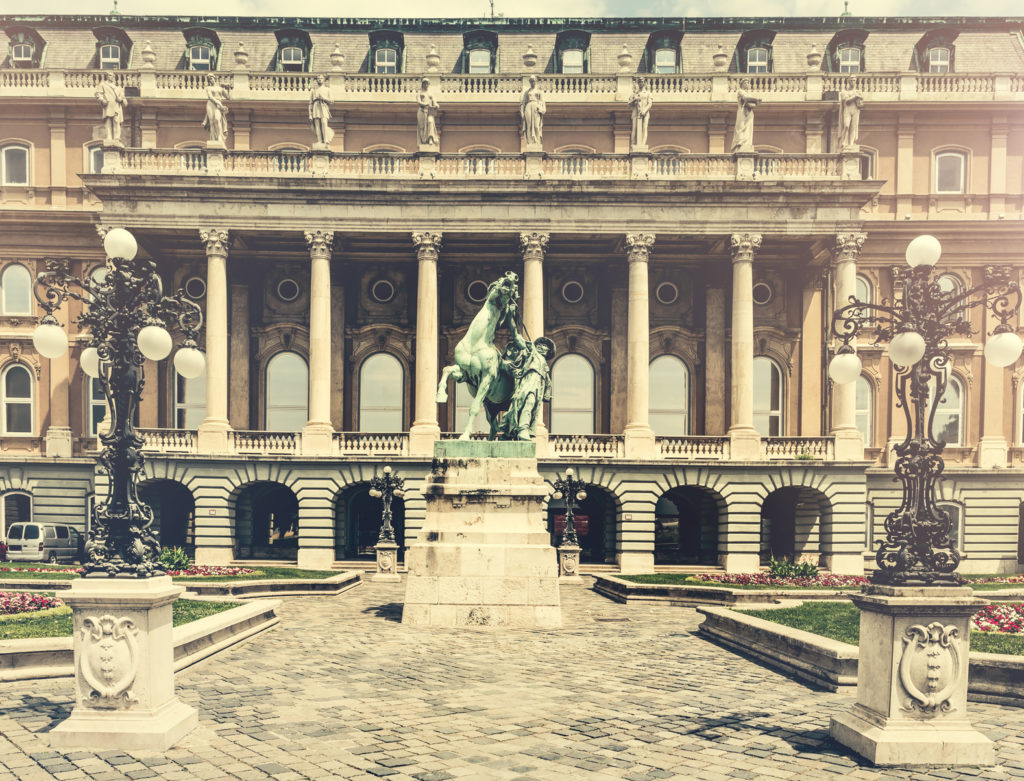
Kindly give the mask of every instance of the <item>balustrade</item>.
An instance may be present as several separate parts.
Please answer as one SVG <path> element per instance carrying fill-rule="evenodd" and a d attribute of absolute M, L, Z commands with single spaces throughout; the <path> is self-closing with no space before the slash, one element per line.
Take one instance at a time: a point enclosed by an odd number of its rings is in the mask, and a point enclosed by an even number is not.
<path fill-rule="evenodd" d="M 250 73 L 249 78 L 249 87 L 251 91 L 260 92 L 295 92 L 308 93 L 312 88 L 315 75 L 307 73 Z"/>
<path fill-rule="evenodd" d="M 651 159 L 651 178 L 692 179 L 734 179 L 736 175 L 735 159 L 733 155 L 690 155 L 686 154 L 672 155 L 655 154 Z"/>
<path fill-rule="evenodd" d="M 613 76 L 602 76 L 590 74 L 582 75 L 573 75 L 551 74 L 538 77 L 538 85 L 547 96 L 565 96 L 605 94 L 614 94 L 617 89 L 617 78 Z"/>
<path fill-rule="evenodd" d="M 49 71 L 14 69 L 1 69 L 0 74 L 0 87 L 7 89 L 18 89 L 47 88 L 50 84 Z"/>
<path fill-rule="evenodd" d="M 344 91 L 349 94 L 360 95 L 393 94 L 414 94 L 419 92 L 421 76 L 417 75 L 397 74 L 356 74 L 344 76 Z"/>
<path fill-rule="evenodd" d="M 614 435 L 553 435 L 549 435 L 549 445 L 552 453 L 556 456 L 578 458 L 620 458 L 624 456 L 624 448 L 623 437 Z"/>
<path fill-rule="evenodd" d="M 961 95 L 969 95 L 973 97 L 994 92 L 994 80 L 993 76 L 983 75 L 957 74 L 949 73 L 945 74 L 920 74 L 917 78 L 917 88 L 919 92 L 924 94 L 948 97 L 953 97 Z"/>
<path fill-rule="evenodd" d="M 299 449 L 300 434 L 287 432 L 243 431 L 228 431 L 229 450 L 234 453 L 278 455 L 297 454 Z"/>
<path fill-rule="evenodd" d="M 822 460 L 834 460 L 834 437 L 764 437 L 762 442 L 769 459 Z"/>
<path fill-rule="evenodd" d="M 449 75 L 441 78 L 440 89 L 442 95 L 453 96 L 464 94 L 481 95 L 498 95 L 518 99 L 523 90 L 523 82 L 521 77 L 513 76 L 489 75 Z"/>
<path fill-rule="evenodd" d="M 729 457 L 729 438 L 721 436 L 687 436 L 685 437 L 657 437 L 658 451 L 664 458 L 699 459 L 714 459 L 721 460 Z"/>
<path fill-rule="evenodd" d="M 136 429 L 137 433 L 144 439 L 143 449 L 163 453 L 196 453 L 196 434 L 195 430 L 177 429 Z"/>
<path fill-rule="evenodd" d="M 699 96 L 703 100 L 709 99 L 712 91 L 713 80 L 711 76 L 696 76 L 677 74 L 651 74 L 645 76 L 650 90 L 652 94 L 668 96 L 686 95 Z"/>
<path fill-rule="evenodd" d="M 407 433 L 375 433 L 353 432 L 336 432 L 333 437 L 336 450 L 339 455 L 409 455 L 409 437 Z"/>
<path fill-rule="evenodd" d="M 103 75 L 110 75 L 115 84 L 123 88 L 131 88 L 138 87 L 140 83 L 140 74 L 136 71 L 110 70 L 64 70 L 64 84 L 67 89 L 78 89 L 95 90 L 103 79 Z"/>

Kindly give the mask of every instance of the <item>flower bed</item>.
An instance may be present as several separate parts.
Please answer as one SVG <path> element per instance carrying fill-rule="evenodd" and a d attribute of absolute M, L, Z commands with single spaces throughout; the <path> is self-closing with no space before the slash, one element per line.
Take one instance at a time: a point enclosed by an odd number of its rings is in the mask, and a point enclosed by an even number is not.
<path fill-rule="evenodd" d="M 812 577 L 778 577 L 766 572 L 732 574 L 720 573 L 702 573 L 693 577 L 692 582 L 696 583 L 703 582 L 736 586 L 792 587 L 803 588 L 858 588 L 869 583 L 869 579 L 863 576 L 839 575 L 828 573 L 820 573 Z"/>
<path fill-rule="evenodd" d="M 0 591 L 0 615 L 10 615 L 35 612 L 63 606 L 63 602 L 55 597 L 42 594 L 36 594 L 25 592 L 18 592 Z"/>
<path fill-rule="evenodd" d="M 1024 575 L 1011 575 L 1007 576 L 985 576 L 976 578 L 968 577 L 969 585 L 982 584 L 996 584 L 1019 585 L 1024 585 Z"/>
<path fill-rule="evenodd" d="M 185 569 L 175 570 L 167 569 L 167 574 L 173 576 L 204 577 L 215 577 L 249 575 L 257 574 L 261 571 L 248 568 L 225 566 L 200 566 L 194 564 Z"/>
<path fill-rule="evenodd" d="M 987 606 L 974 615 L 972 619 L 972 629 L 983 632 L 991 632 L 1007 634 L 1024 634 L 1024 603 L 998 603 Z"/>

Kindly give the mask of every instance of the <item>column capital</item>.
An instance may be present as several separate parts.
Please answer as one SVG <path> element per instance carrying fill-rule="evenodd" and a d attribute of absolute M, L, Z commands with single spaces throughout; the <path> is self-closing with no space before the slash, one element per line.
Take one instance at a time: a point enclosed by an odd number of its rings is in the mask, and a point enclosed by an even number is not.
<path fill-rule="evenodd" d="M 867 237 L 867 233 L 863 232 L 844 232 L 836 235 L 835 240 L 835 246 L 833 252 L 833 261 L 837 264 L 844 261 L 856 261 Z"/>
<path fill-rule="evenodd" d="M 105 240 L 106 236 L 109 231 L 113 229 L 113 226 L 100 224 L 96 224 L 95 227 L 97 233 L 101 241 Z"/>
<path fill-rule="evenodd" d="M 323 257 L 330 258 L 332 251 L 334 236 L 334 231 L 309 230 L 304 232 L 304 236 L 312 258 Z"/>
<path fill-rule="evenodd" d="M 628 248 L 628 260 L 631 262 L 647 262 L 650 256 L 651 250 L 655 242 L 655 234 L 651 233 L 629 233 L 625 237 Z"/>
<path fill-rule="evenodd" d="M 417 260 L 436 260 L 442 243 L 442 233 L 439 231 L 412 232 L 412 240 L 416 249 Z"/>
<path fill-rule="evenodd" d="M 532 232 L 522 232 L 520 235 L 520 248 L 524 259 L 537 259 L 542 260 L 546 251 L 550 237 L 550 233 Z"/>
<path fill-rule="evenodd" d="M 754 258 L 754 254 L 756 250 L 760 249 L 762 242 L 762 234 L 752 233 L 735 233 L 730 235 L 730 249 L 733 262 L 752 262 Z"/>
<path fill-rule="evenodd" d="M 206 255 L 219 255 L 227 258 L 229 251 L 229 231 L 225 229 L 215 228 L 209 229 L 200 229 L 199 232 L 200 239 L 205 246 Z"/>

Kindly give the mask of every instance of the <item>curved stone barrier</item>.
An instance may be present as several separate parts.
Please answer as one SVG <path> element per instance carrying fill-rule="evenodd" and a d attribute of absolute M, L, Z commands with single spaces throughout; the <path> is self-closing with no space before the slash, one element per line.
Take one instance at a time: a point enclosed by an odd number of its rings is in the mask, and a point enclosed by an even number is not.
<path fill-rule="evenodd" d="M 718 605 L 760 605 L 788 600 L 814 600 L 847 599 L 849 595 L 860 591 L 860 586 L 841 591 L 793 589 L 736 589 L 725 586 L 678 585 L 637 583 L 606 575 L 594 575 L 596 581 L 593 587 L 595 591 L 615 601 L 627 604 L 665 604 L 677 606 Z"/>
<path fill-rule="evenodd" d="M 706 618 L 699 628 L 701 634 L 727 647 L 759 660 L 804 682 L 834 692 L 855 694 L 857 678 L 858 647 L 722 607 L 704 606 L 696 610 Z M 968 700 L 1024 707 L 1024 656 L 970 652 Z"/>
<path fill-rule="evenodd" d="M 174 662 L 176 672 L 276 625 L 279 620 L 276 612 L 281 600 L 263 600 L 242 605 L 174 628 Z M 8 681 L 41 678 L 70 677 L 74 674 L 73 641 L 72 637 L 0 640 L 0 681 Z"/>

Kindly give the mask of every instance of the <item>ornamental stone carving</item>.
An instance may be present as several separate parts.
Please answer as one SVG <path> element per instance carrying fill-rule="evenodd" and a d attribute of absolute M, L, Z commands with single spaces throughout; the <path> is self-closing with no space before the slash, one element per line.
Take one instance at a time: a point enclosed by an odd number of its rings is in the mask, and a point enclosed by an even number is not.
<path fill-rule="evenodd" d="M 837 234 L 834 252 L 834 260 L 837 264 L 844 261 L 857 259 L 868 234 L 861 232 L 851 232 Z"/>
<path fill-rule="evenodd" d="M 200 229 L 199 233 L 201 241 L 205 244 L 205 250 L 207 255 L 217 255 L 226 257 L 229 252 L 229 230 L 214 228 L 212 229 Z"/>
<path fill-rule="evenodd" d="M 520 242 L 521 252 L 524 259 L 542 259 L 545 253 L 549 242 L 550 234 L 546 233 L 532 232 L 522 232 L 520 235 Z"/>
<path fill-rule="evenodd" d="M 330 231 L 310 230 L 312 231 L 305 231 L 304 236 L 312 258 L 321 257 L 330 257 L 332 251 L 334 235 L 334 231 Z"/>
<path fill-rule="evenodd" d="M 655 241 L 655 234 L 649 233 L 635 233 L 626 235 L 626 241 L 628 249 L 628 258 L 629 262 L 648 262 L 651 251 Z"/>
<path fill-rule="evenodd" d="M 905 711 L 917 711 L 926 716 L 933 716 L 940 712 L 949 712 L 952 708 L 950 699 L 956 691 L 961 671 L 960 656 L 961 635 L 957 626 L 933 622 L 926 626 L 918 624 L 907 627 L 902 638 L 903 650 L 899 665 L 899 677 L 901 685 L 908 696 L 903 707 Z"/>
<path fill-rule="evenodd" d="M 138 701 L 131 689 L 138 672 L 138 647 L 136 639 L 138 629 L 133 620 L 126 617 L 119 618 L 108 614 L 100 617 L 90 616 L 83 618 L 80 630 L 80 651 L 77 655 L 79 679 L 85 686 L 85 696 L 82 701 L 92 707 L 99 709 L 126 709 Z"/>
<path fill-rule="evenodd" d="M 423 231 L 425 232 L 413 232 L 412 237 L 413 243 L 416 248 L 416 252 L 418 260 L 437 260 L 442 241 L 442 232 Z"/>
<path fill-rule="evenodd" d="M 754 253 L 762 246 L 762 234 L 738 233 L 730 235 L 730 249 L 733 262 L 752 262 L 754 258 Z"/>

